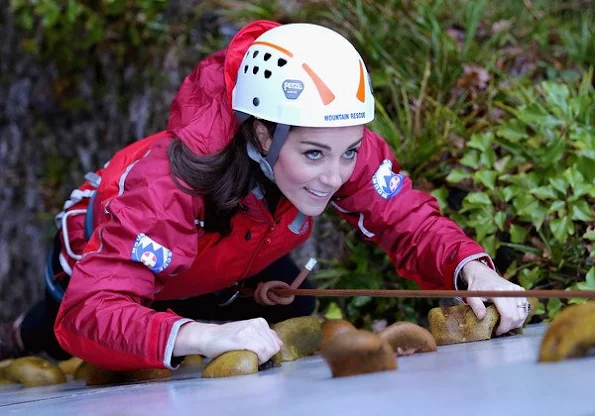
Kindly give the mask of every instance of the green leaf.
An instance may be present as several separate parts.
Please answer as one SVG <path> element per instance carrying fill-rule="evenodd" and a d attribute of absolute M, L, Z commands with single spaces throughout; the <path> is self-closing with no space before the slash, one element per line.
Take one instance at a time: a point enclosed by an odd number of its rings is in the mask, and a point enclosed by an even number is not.
<path fill-rule="evenodd" d="M 495 258 L 497 249 L 498 249 L 499 243 L 495 235 L 490 235 L 485 238 L 481 240 L 481 244 L 486 251 L 487 254 L 494 258 Z"/>
<path fill-rule="evenodd" d="M 470 167 L 474 169 L 478 169 L 479 165 L 479 154 L 476 150 L 472 150 L 468 152 L 464 155 L 464 157 L 459 161 L 462 165 Z"/>
<path fill-rule="evenodd" d="M 523 215 L 530 216 L 531 212 L 539 207 L 539 201 L 531 195 L 527 193 L 519 193 L 515 199 L 513 200 L 513 204 L 519 214 Z"/>
<path fill-rule="evenodd" d="M 545 313 L 545 308 L 544 304 L 540 302 L 537 307 L 537 308 L 535 312 L 537 315 L 541 315 Z"/>
<path fill-rule="evenodd" d="M 589 300 L 585 298 L 569 298 L 568 301 L 568 305 L 577 304 L 583 304 L 587 302 Z M 581 283 L 580 282 L 578 285 L 577 283 L 577 289 L 580 284 L 581 286 Z"/>
<path fill-rule="evenodd" d="M 335 302 L 331 302 L 326 309 L 324 313 L 325 318 L 328 319 L 343 319 L 343 314 L 341 309 Z"/>
<path fill-rule="evenodd" d="M 19 15 L 18 21 L 20 26 L 27 30 L 31 30 L 33 28 L 35 21 L 35 19 L 32 13 L 24 11 L 22 11 Z"/>
<path fill-rule="evenodd" d="M 483 192 L 475 192 L 467 195 L 464 200 L 465 201 L 472 205 L 492 205 L 492 202 L 487 194 Z"/>
<path fill-rule="evenodd" d="M 511 242 L 518 244 L 520 244 L 524 243 L 526 238 L 528 234 L 528 230 L 526 228 L 513 224 L 512 224 L 510 228 Z"/>
<path fill-rule="evenodd" d="M 549 181 L 552 186 L 563 195 L 566 195 L 568 187 L 568 182 L 562 177 L 557 177 L 555 178 L 550 178 Z"/>
<path fill-rule="evenodd" d="M 550 318 L 554 318 L 560 311 L 563 305 L 560 299 L 556 298 L 550 298 L 547 303 L 547 311 Z"/>
<path fill-rule="evenodd" d="M 578 155 L 591 160 L 595 160 L 595 150 L 593 149 L 583 149 L 578 152 Z"/>
<path fill-rule="evenodd" d="M 583 175 L 573 166 L 574 167 L 569 168 L 564 171 L 563 176 L 571 187 L 575 188 L 578 184 L 581 184 L 585 182 Z"/>
<path fill-rule="evenodd" d="M 571 205 L 571 219 L 575 221 L 583 221 L 585 222 L 593 220 L 593 214 L 592 209 L 586 200 L 581 200 L 576 202 Z"/>
<path fill-rule="evenodd" d="M 480 182 L 486 187 L 489 189 L 494 189 L 496 180 L 498 175 L 497 176 L 497 172 L 489 170 L 483 170 L 475 173 L 474 178 L 475 180 Z"/>
<path fill-rule="evenodd" d="M 533 224 L 536 228 L 538 230 L 540 230 L 548 214 L 548 211 L 546 207 L 541 205 L 538 205 L 532 210 L 530 214 L 531 220 Z"/>
<path fill-rule="evenodd" d="M 594 68 L 591 66 L 588 70 L 584 72 L 579 89 L 579 96 L 588 96 L 593 90 L 593 78 Z"/>
<path fill-rule="evenodd" d="M 434 189 L 431 193 L 431 194 L 439 203 L 440 209 L 443 214 L 448 207 L 448 203 L 447 201 L 449 192 L 447 188 L 445 187 L 439 187 L 441 188 Z"/>
<path fill-rule="evenodd" d="M 551 186 L 540 186 L 542 187 L 535 188 L 530 190 L 531 193 L 536 196 L 542 199 L 555 199 L 559 198 L 555 191 Z"/>
<path fill-rule="evenodd" d="M 482 152 L 487 151 L 490 147 L 492 143 L 494 138 L 493 133 L 487 132 L 488 133 L 473 134 L 470 141 L 468 142 L 467 146 L 481 151 Z"/>
<path fill-rule="evenodd" d="M 504 188 L 502 188 L 503 195 L 506 202 L 508 202 L 520 192 L 520 190 L 518 186 L 512 185 Z"/>
<path fill-rule="evenodd" d="M 578 282 L 577 286 L 579 290 L 595 290 L 595 267 L 591 267 L 591 268 L 588 272 L 585 279 L 585 282 Z"/>
<path fill-rule="evenodd" d="M 564 122 L 550 114 L 543 106 L 536 102 L 533 103 L 521 108 L 518 113 L 518 118 L 526 123 L 541 127 L 555 127 L 564 124 Z"/>
<path fill-rule="evenodd" d="M 512 142 L 518 142 L 527 136 L 525 125 L 521 123 L 519 119 L 513 119 L 500 126 L 497 130 L 497 135 L 506 139 Z"/>
<path fill-rule="evenodd" d="M 579 199 L 580 199 L 586 195 L 588 195 L 592 197 L 595 197 L 595 185 L 584 183 L 578 183 L 573 189 L 572 196 L 568 199 L 571 201 L 575 201 Z"/>
<path fill-rule="evenodd" d="M 508 167 L 509 164 L 512 159 L 510 155 L 508 155 L 496 161 L 495 161 L 493 165 L 495 170 L 499 173 L 501 173 L 505 172 Z"/>
<path fill-rule="evenodd" d="M 351 304 L 356 307 L 360 307 L 364 306 L 372 301 L 372 297 L 368 296 L 357 296 L 353 298 Z"/>
<path fill-rule="evenodd" d="M 62 10 L 59 5 L 55 2 L 44 2 L 39 5 L 41 13 L 43 17 L 42 22 L 44 27 L 49 28 L 54 27 L 59 20 L 60 16 L 61 16 Z"/>
<path fill-rule="evenodd" d="M 544 167 L 548 167 L 561 160 L 565 153 L 567 148 L 566 141 L 562 138 L 558 138 L 554 143 L 549 145 L 546 151 L 542 156 L 540 160 Z"/>
<path fill-rule="evenodd" d="M 564 115 L 568 114 L 568 101 L 570 94 L 568 87 L 564 84 L 546 81 L 542 83 L 542 86 L 549 102 L 559 110 L 558 112 L 560 115 Z"/>
<path fill-rule="evenodd" d="M 584 239 L 590 240 L 591 241 L 595 241 L 595 230 L 592 230 L 585 232 L 582 237 Z"/>
<path fill-rule="evenodd" d="M 501 212 L 497 212 L 494 217 L 494 221 L 500 231 L 502 231 L 504 230 L 504 226 L 506 219 L 506 215 L 504 212 L 500 211 Z"/>
<path fill-rule="evenodd" d="M 480 157 L 480 165 L 486 168 L 492 168 L 495 164 L 497 159 L 497 155 L 493 149 L 490 148 L 484 151 L 483 151 Z"/>
<path fill-rule="evenodd" d="M 523 288 L 527 290 L 531 289 L 540 278 L 540 271 L 538 267 L 533 268 L 529 269 L 526 268 L 521 270 L 519 277 L 518 275 L 519 282 Z"/>
<path fill-rule="evenodd" d="M 475 223 L 476 240 L 483 241 L 487 235 L 491 235 L 495 233 L 497 229 L 496 225 L 491 221 L 481 221 Z"/>
<path fill-rule="evenodd" d="M 548 210 L 548 214 L 551 214 L 558 211 L 558 215 L 561 216 L 560 212 L 566 208 L 566 202 L 561 200 L 558 200 L 553 202 L 550 206 Z"/>
<path fill-rule="evenodd" d="M 447 181 L 451 183 L 457 183 L 462 181 L 463 180 L 470 178 L 470 174 L 462 168 L 455 168 L 450 172 L 446 178 Z"/>
<path fill-rule="evenodd" d="M 549 223 L 549 227 L 554 236 L 559 242 L 563 243 L 567 240 L 568 236 L 574 234 L 574 224 L 569 218 L 565 216 L 566 217 L 558 218 L 553 220 Z"/>
<path fill-rule="evenodd" d="M 595 137 L 592 132 L 590 128 L 577 128 L 569 131 L 569 138 L 577 148 L 582 149 L 595 149 Z"/>
<path fill-rule="evenodd" d="M 595 289 L 595 267 L 592 267 L 589 271 L 586 276 L 586 281 L 587 283 L 590 287 Z"/>
<path fill-rule="evenodd" d="M 74 23 L 79 16 L 82 12 L 83 10 L 83 6 L 78 3 L 74 0 L 69 0 L 66 12 L 66 16 L 69 23 Z"/>

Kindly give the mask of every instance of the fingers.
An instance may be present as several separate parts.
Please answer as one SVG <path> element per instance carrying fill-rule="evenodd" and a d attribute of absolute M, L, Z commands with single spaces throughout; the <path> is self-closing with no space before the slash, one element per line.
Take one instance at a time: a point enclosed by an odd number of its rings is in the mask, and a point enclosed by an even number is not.
<path fill-rule="evenodd" d="M 472 309 L 477 318 L 480 320 L 484 318 L 486 313 L 486 308 L 481 298 L 467 298 L 466 301 L 467 303 Z"/>
<path fill-rule="evenodd" d="M 280 350 L 282 343 L 276 332 L 271 329 L 265 319 L 261 318 L 234 322 L 218 325 L 201 324 L 201 333 L 202 345 L 200 349 L 202 355 L 212 358 L 226 352 L 238 350 L 248 350 L 257 354 L 260 364 L 265 363 Z"/>
<path fill-rule="evenodd" d="M 280 350 L 282 343 L 276 332 L 271 329 L 266 321 L 262 318 L 256 318 L 249 321 L 242 334 L 246 343 L 244 348 L 255 352 L 258 356 L 259 360 L 259 364 L 263 364 L 267 361 Z"/>
<path fill-rule="evenodd" d="M 528 315 L 529 309 L 525 306 L 529 304 L 527 298 L 524 297 L 520 298 L 494 298 L 493 301 L 500 315 L 500 321 L 495 333 L 498 336 L 506 333 L 523 325 Z M 519 286 L 518 289 L 512 289 L 515 290 L 525 290 Z"/>

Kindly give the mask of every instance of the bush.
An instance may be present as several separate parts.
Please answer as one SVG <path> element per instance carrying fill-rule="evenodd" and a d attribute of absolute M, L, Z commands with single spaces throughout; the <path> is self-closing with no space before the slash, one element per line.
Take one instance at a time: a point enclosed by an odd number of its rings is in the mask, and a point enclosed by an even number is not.
<path fill-rule="evenodd" d="M 595 236 L 595 226 L 593 205 L 595 201 L 595 96 L 591 71 L 586 74 L 579 86 L 547 81 L 533 87 L 513 87 L 504 96 L 508 101 L 500 104 L 512 114 L 510 118 L 485 132 L 473 135 L 467 143 L 459 163 L 446 178 L 448 182 L 456 185 L 467 193 L 462 202 L 462 209 L 456 211 L 449 209 L 445 197 L 448 192 L 443 186 L 434 193 L 442 203 L 446 213 L 471 232 L 493 257 L 500 248 L 509 248 L 522 253 L 522 257 L 513 261 L 506 271 L 506 276 L 517 281 L 525 288 L 593 289 L 595 251 L 592 246 Z M 559 300 L 549 300 L 546 311 L 552 316 L 560 309 Z"/>

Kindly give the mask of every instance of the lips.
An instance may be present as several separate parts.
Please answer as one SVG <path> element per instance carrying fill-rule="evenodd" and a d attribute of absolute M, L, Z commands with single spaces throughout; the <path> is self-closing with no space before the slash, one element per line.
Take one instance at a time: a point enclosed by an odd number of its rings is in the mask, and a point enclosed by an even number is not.
<path fill-rule="evenodd" d="M 323 192 L 307 188 L 304 188 L 305 190 L 314 195 L 321 198 L 328 197 L 330 194 L 330 192 Z"/>

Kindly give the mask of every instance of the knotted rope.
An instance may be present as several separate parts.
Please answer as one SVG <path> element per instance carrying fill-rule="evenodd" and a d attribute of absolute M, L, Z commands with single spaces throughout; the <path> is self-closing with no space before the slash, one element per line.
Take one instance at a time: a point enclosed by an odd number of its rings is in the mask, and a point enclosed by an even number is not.
<path fill-rule="evenodd" d="M 255 302 L 264 305 L 272 306 L 275 305 L 289 305 L 294 301 L 295 297 L 294 295 L 282 295 L 277 291 L 285 289 L 296 289 L 300 286 L 317 263 L 315 259 L 311 258 L 295 279 L 290 285 L 282 281 L 274 281 L 262 282 L 258 284 L 254 293 Z"/>
<path fill-rule="evenodd" d="M 296 296 L 332 296 L 345 297 L 356 296 L 389 297 L 438 298 L 462 298 L 479 297 L 483 298 L 512 297 L 558 298 L 562 299 L 581 298 L 595 298 L 595 290 L 521 290 L 515 291 L 511 290 L 505 291 L 487 290 L 376 290 L 362 289 L 358 290 L 340 289 L 298 289 L 316 264 L 316 259 L 310 259 L 295 279 L 290 285 L 282 281 L 271 281 L 259 283 L 255 290 L 243 289 L 242 293 L 252 294 L 256 302 L 262 305 L 288 305 L 293 302 Z"/>

